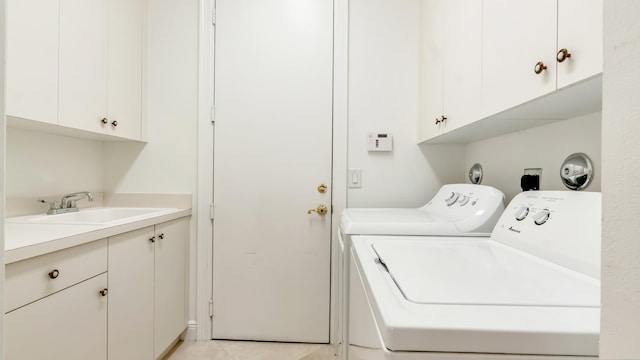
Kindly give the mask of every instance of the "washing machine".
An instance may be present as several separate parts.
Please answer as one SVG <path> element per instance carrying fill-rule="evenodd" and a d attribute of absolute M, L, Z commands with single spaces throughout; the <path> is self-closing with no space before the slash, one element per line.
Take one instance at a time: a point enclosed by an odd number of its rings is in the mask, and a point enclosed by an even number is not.
<path fill-rule="evenodd" d="M 343 359 L 347 358 L 349 303 L 350 261 L 350 251 L 351 237 L 359 235 L 401 235 L 410 236 L 427 235 L 488 237 L 504 209 L 504 194 L 499 190 L 489 186 L 470 184 L 448 184 L 441 187 L 432 199 L 420 208 L 347 208 L 341 213 L 339 230 L 340 260 L 340 284 L 339 331 L 342 335 Z"/>
<path fill-rule="evenodd" d="M 518 194 L 506 208 L 489 238 L 456 237 L 357 236 L 352 238 L 349 343 L 349 359 L 354 360 L 560 360 L 596 359 L 598 354 L 600 306 L 601 193 L 590 192 L 536 191 Z"/>

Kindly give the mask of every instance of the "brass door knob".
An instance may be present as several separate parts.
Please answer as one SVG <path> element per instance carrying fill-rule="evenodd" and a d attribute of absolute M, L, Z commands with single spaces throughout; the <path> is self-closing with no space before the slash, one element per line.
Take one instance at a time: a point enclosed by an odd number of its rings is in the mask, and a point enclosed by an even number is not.
<path fill-rule="evenodd" d="M 566 48 L 562 48 L 564 49 L 559 50 L 556 56 L 557 61 L 561 63 L 565 61 L 566 59 L 571 57 L 571 55 Z"/>
<path fill-rule="evenodd" d="M 317 187 L 317 191 L 320 193 L 326 193 L 328 188 L 327 185 L 323 184 L 321 184 Z"/>
<path fill-rule="evenodd" d="M 316 209 L 311 209 L 306 213 L 310 214 L 313 212 L 315 212 L 320 215 L 322 216 L 327 214 L 328 212 L 328 208 L 326 205 L 322 204 L 319 204 Z"/>
<path fill-rule="evenodd" d="M 534 71 L 536 74 L 540 74 L 543 71 L 547 69 L 547 66 L 541 61 L 535 64 Z"/>

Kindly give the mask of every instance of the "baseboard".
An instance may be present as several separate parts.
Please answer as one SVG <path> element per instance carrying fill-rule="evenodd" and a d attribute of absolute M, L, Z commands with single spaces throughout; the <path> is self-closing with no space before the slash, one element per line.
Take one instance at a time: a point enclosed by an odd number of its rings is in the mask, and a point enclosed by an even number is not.
<path fill-rule="evenodd" d="M 187 327 L 186 329 L 181 336 L 180 339 L 184 341 L 197 341 L 197 323 L 195 320 L 191 320 L 187 323 Z"/>

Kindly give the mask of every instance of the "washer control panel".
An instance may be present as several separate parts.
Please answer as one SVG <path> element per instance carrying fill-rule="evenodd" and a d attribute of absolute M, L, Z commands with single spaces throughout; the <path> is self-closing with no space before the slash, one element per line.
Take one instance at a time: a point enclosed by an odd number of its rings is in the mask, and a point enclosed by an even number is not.
<path fill-rule="evenodd" d="M 595 277 L 599 277 L 600 259 L 601 227 L 601 194 L 597 192 L 555 191 L 528 191 L 516 195 L 498 221 L 491 236 L 492 239 L 562 265 Z"/>

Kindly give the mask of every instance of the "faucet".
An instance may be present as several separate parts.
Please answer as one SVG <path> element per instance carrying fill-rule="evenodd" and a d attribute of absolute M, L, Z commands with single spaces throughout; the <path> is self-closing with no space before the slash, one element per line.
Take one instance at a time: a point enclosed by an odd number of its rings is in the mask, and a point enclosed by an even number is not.
<path fill-rule="evenodd" d="M 76 201 L 83 199 L 85 196 L 91 203 L 93 200 L 93 195 L 89 192 L 83 191 L 81 192 L 77 192 L 64 195 L 59 202 L 55 201 L 51 203 L 50 208 L 47 212 L 48 215 L 61 214 L 61 213 L 76 212 L 79 210 L 76 205 Z M 44 200 L 40 200 L 41 202 L 45 202 Z"/>

